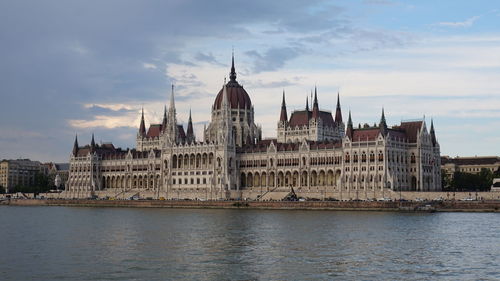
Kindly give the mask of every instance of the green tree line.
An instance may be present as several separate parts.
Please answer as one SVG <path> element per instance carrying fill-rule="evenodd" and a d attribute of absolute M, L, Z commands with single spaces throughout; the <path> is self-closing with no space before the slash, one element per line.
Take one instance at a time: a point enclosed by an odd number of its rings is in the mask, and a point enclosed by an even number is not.
<path fill-rule="evenodd" d="M 442 185 L 444 191 L 490 191 L 492 183 L 494 178 L 500 177 L 500 169 L 493 173 L 490 169 L 483 168 L 479 173 L 475 174 L 463 172 L 458 171 L 453 174 L 453 177 L 451 177 L 442 169 Z"/>

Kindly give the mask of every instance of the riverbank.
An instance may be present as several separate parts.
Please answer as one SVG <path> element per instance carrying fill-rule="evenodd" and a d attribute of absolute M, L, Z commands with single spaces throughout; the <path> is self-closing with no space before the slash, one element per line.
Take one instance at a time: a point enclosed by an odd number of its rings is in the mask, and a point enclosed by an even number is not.
<path fill-rule="evenodd" d="M 1 205 L 22 206 L 57 206 L 80 207 L 104 207 L 149 208 L 210 208 L 233 209 L 283 209 L 288 210 L 292 209 L 309 210 L 329 210 L 370 211 L 412 211 L 417 210 L 426 211 L 430 210 L 440 212 L 500 212 L 500 201 L 472 201 L 468 202 L 458 201 L 428 202 L 379 202 L 357 201 L 310 201 L 300 202 L 278 201 L 207 201 L 185 200 L 84 200 L 62 199 L 11 199 L 0 202 Z"/>

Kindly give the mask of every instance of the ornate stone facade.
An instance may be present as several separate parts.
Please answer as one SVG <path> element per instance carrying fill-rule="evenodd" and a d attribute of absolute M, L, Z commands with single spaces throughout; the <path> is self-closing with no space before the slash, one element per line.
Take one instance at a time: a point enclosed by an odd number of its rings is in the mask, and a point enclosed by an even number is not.
<path fill-rule="evenodd" d="M 285 195 L 292 189 L 311 197 L 324 198 L 328 196 L 351 198 L 360 194 L 374 198 L 385 191 L 441 191 L 440 160 L 440 151 L 432 122 L 428 132 L 425 120 L 407 121 L 391 128 L 387 127 L 384 112 L 378 125 L 354 128 L 350 112 L 346 130 L 343 122 L 339 95 L 334 119 L 330 112 L 320 110 L 315 89 L 312 111 L 306 102 L 306 110 L 293 112 L 288 120 L 284 92 L 276 139 L 262 139 L 261 128 L 255 123 L 253 106 L 249 95 L 237 81 L 233 58 L 229 82 L 224 84 L 213 103 L 211 121 L 204 130 L 203 141 L 197 141 L 193 131 L 191 113 L 186 131 L 177 122 L 173 87 L 171 93 L 169 110 L 165 109 L 162 124 L 151 124 L 146 132 L 143 113 L 137 135 L 136 148 L 124 150 L 115 147 L 111 144 L 96 145 L 92 137 L 91 145 L 80 147 L 76 139 L 70 159 L 70 173 L 65 196 L 71 198 L 97 196 L 124 198 L 135 196 L 172 199 L 178 198 L 205 199 L 250 198 L 265 199 L 268 194 Z"/>

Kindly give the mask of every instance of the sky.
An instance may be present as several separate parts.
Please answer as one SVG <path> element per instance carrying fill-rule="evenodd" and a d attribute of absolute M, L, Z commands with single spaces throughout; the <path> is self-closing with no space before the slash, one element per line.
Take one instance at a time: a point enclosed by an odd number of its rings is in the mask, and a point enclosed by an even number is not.
<path fill-rule="evenodd" d="M 80 144 L 89 144 L 93 132 L 97 142 L 112 142 L 117 147 L 134 147 L 142 106 L 145 113 L 146 124 L 159 123 L 174 83 L 178 121 L 186 124 L 191 109 L 196 135 L 201 141 L 203 125 L 210 121 L 211 106 L 229 73 L 233 48 L 238 79 L 250 95 L 255 111 L 255 121 L 263 127 L 263 137 L 275 137 L 283 89 L 289 111 L 304 108 L 307 95 L 316 85 L 320 109 L 335 110 L 336 96 L 339 92 L 345 121 L 350 109 L 354 124 L 378 123 L 383 107 L 390 127 L 404 120 L 425 118 L 428 125 L 433 119 L 442 155 L 463 156 L 500 155 L 500 3 L 496 1 L 407 1 L 387 0 L 331 1 L 315 0 L 263 1 L 190 0 L 148 1 L 110 0 L 106 1 L 52 1 L 2 0 L 0 7 L 0 158 L 28 158 L 41 161 L 68 162 L 76 133 Z"/>

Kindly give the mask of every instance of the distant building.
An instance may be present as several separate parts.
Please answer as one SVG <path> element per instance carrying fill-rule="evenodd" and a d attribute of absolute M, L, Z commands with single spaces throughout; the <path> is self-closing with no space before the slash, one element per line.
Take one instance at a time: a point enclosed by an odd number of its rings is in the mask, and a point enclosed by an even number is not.
<path fill-rule="evenodd" d="M 500 178 L 496 178 L 492 180 L 494 181 L 493 182 L 491 187 L 491 191 L 500 192 Z"/>
<path fill-rule="evenodd" d="M 47 175 L 49 178 L 49 186 L 54 186 L 58 189 L 64 189 L 64 185 L 65 186 L 69 176 L 69 163 L 55 163 L 49 162 L 51 163 L 46 163 L 43 165 L 47 167 Z"/>
<path fill-rule="evenodd" d="M 492 156 L 458 157 L 452 158 L 448 156 L 441 156 L 441 167 L 446 173 L 452 179 L 455 172 L 461 172 L 465 173 L 476 174 L 480 173 L 482 169 L 487 169 L 494 173 L 500 169 L 500 157 L 496 156 Z"/>
<path fill-rule="evenodd" d="M 362 193 L 373 198 L 384 195 L 384 191 L 441 191 L 440 147 L 431 121 L 429 130 L 425 120 L 405 121 L 396 126 L 388 127 L 383 109 L 379 123 L 354 127 L 350 111 L 346 127 L 343 122 L 339 95 L 335 96 L 337 104 L 334 116 L 330 111 L 320 110 L 316 89 L 310 109 L 308 99 L 304 110 L 295 111 L 288 117 L 284 92 L 277 124 L 277 137 L 272 139 L 262 139 L 261 128 L 255 123 L 253 106 L 249 94 L 237 81 L 233 58 L 229 82 L 225 83 L 218 93 L 211 108 L 211 121 L 204 130 L 201 140 L 196 140 L 190 114 L 186 132 L 177 121 L 173 86 L 170 98 L 170 107 L 165 109 L 162 121 L 158 124 L 151 124 L 146 131 L 143 111 L 136 139 L 136 148 L 123 150 L 115 147 L 111 144 L 96 145 L 93 135 L 90 145 L 80 146 L 76 138 L 70 158 L 69 178 L 64 195 L 71 198 L 94 196 L 126 197 L 140 194 L 147 197 L 224 199 L 233 198 L 260 198 L 269 192 L 288 192 L 292 188 L 298 192 L 307 193 L 309 197 L 322 197 L 353 198 Z"/>
<path fill-rule="evenodd" d="M 0 163 L 0 185 L 7 193 L 11 189 L 16 186 L 30 186 L 35 184 L 35 177 L 37 173 L 43 172 L 44 169 L 40 162 L 36 161 L 32 161 L 28 159 L 18 159 L 16 160 L 2 160 Z"/>

